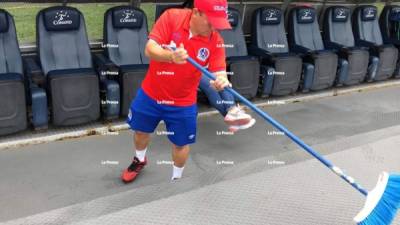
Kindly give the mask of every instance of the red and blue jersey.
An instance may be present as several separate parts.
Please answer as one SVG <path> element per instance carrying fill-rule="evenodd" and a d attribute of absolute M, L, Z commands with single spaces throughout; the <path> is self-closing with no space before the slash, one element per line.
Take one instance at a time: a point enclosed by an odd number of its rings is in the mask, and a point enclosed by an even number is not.
<path fill-rule="evenodd" d="M 149 39 L 152 39 L 160 45 L 168 45 L 173 41 L 178 47 L 182 42 L 189 56 L 201 65 L 208 68 L 209 71 L 214 72 L 226 70 L 225 52 L 223 39 L 218 32 L 213 31 L 209 37 L 201 36 L 200 35 L 192 36 L 189 30 L 192 10 L 188 9 L 169 9 L 162 14 L 155 24 L 149 35 Z M 145 78 L 142 84 L 143 91 L 150 97 L 158 102 L 170 105 L 179 106 L 189 106 L 195 104 L 197 100 L 197 90 L 201 77 L 201 73 L 193 66 L 189 63 L 179 65 L 172 63 L 150 60 L 150 64 Z"/>

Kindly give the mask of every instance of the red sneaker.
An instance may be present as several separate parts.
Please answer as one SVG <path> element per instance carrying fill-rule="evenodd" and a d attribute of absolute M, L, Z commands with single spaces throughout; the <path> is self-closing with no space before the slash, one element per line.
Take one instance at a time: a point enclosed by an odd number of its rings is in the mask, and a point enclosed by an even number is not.
<path fill-rule="evenodd" d="M 121 176 L 122 181 L 126 183 L 132 182 L 137 176 L 143 168 L 147 163 L 147 158 L 146 156 L 144 162 L 142 162 L 135 156 L 131 164 L 128 168 L 124 170 Z"/>

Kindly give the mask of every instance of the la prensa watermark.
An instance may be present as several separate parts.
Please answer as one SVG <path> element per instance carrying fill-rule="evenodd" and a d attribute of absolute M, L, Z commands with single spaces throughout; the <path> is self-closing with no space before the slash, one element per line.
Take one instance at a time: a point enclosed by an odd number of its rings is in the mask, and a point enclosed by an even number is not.
<path fill-rule="evenodd" d="M 267 160 L 267 164 L 270 165 L 284 165 L 287 163 L 285 161 L 273 160 Z"/>
<path fill-rule="evenodd" d="M 173 161 L 167 160 L 157 160 L 156 164 L 159 165 L 172 165 L 175 163 Z"/>
<path fill-rule="evenodd" d="M 173 71 L 157 71 L 156 73 L 157 75 L 161 75 L 170 76 L 175 75 L 175 72 Z"/>
<path fill-rule="evenodd" d="M 219 48 L 234 48 L 234 44 L 217 44 L 216 47 Z"/>
<path fill-rule="evenodd" d="M 283 44 L 268 44 L 268 46 L 267 44 L 268 48 L 283 48 L 287 47 Z"/>
<path fill-rule="evenodd" d="M 101 104 L 104 105 L 118 105 L 119 103 L 119 101 L 115 100 L 101 100 Z"/>
<path fill-rule="evenodd" d="M 274 71 L 269 71 L 268 70 L 267 75 L 272 76 L 284 76 L 285 74 L 285 72 L 283 71 L 278 71 L 272 70 Z"/>
<path fill-rule="evenodd" d="M 117 44 L 103 43 L 101 45 L 102 48 L 119 48 L 119 45 Z"/>
<path fill-rule="evenodd" d="M 119 165 L 119 161 L 104 160 L 102 160 L 101 163 L 101 165 Z"/>
<path fill-rule="evenodd" d="M 176 134 L 172 131 L 167 131 L 164 130 L 160 131 L 156 131 L 156 135 L 161 135 L 159 136 L 166 135 L 172 135 Z"/>
<path fill-rule="evenodd" d="M 267 130 L 267 135 L 272 136 L 281 136 L 285 135 L 284 132 L 272 130 L 273 131 Z"/>
<path fill-rule="evenodd" d="M 117 71 L 111 71 L 105 70 L 107 71 L 101 71 L 101 75 L 104 76 L 109 75 L 114 76 L 118 76 L 119 74 L 119 72 Z"/>
<path fill-rule="evenodd" d="M 225 104 L 232 105 L 236 103 L 234 101 L 226 100 L 218 100 L 217 99 L 216 104 L 220 105 L 221 104 Z"/>
<path fill-rule="evenodd" d="M 286 104 L 286 102 L 282 100 L 268 100 L 267 103 L 267 105 L 281 105 Z"/>
<path fill-rule="evenodd" d="M 157 100 L 157 104 L 162 105 L 174 105 L 175 102 L 174 101 L 166 100 Z"/>
<path fill-rule="evenodd" d="M 227 135 L 228 136 L 234 135 L 234 132 L 228 131 L 216 131 L 216 135 L 219 136 Z"/>
<path fill-rule="evenodd" d="M 218 165 L 234 165 L 234 161 L 224 160 L 217 160 L 216 163 Z"/>

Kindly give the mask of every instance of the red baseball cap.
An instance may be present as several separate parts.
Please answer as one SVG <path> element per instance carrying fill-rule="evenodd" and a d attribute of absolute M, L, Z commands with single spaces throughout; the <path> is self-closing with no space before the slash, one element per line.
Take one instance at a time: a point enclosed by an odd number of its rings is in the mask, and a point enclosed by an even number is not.
<path fill-rule="evenodd" d="M 202 12 L 206 14 L 209 21 L 214 28 L 219 30 L 228 29 L 232 29 L 230 24 L 227 18 L 228 18 L 227 12 L 228 8 L 228 5 L 227 0 L 194 0 L 194 7 L 198 9 Z"/>

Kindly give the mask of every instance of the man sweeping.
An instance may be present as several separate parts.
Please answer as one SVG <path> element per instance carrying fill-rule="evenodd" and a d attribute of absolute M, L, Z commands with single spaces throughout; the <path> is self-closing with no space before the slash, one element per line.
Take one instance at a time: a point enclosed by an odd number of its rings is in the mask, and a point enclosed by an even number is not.
<path fill-rule="evenodd" d="M 124 170 L 121 177 L 124 182 L 132 182 L 147 163 L 146 152 L 150 141 L 150 137 L 161 120 L 165 121 L 168 137 L 172 144 L 172 157 L 174 162 L 172 180 L 181 178 L 190 149 L 189 145 L 195 143 L 196 139 L 197 99 L 197 90 L 202 74 L 193 66 L 185 61 L 189 56 L 196 60 L 199 64 L 215 74 L 216 80 L 209 82 L 211 86 L 219 91 L 231 85 L 227 78 L 226 72 L 225 51 L 222 38 L 216 30 L 225 29 L 232 29 L 227 19 L 227 0 L 194 0 L 194 9 L 170 9 L 164 12 L 155 24 L 149 35 L 149 39 L 145 49 L 146 56 L 150 58 L 150 66 L 142 85 L 131 105 L 127 121 L 134 132 L 134 143 L 136 150 L 136 154 L 130 166 Z M 224 120 L 229 126 L 230 130 L 246 129 L 254 125 L 255 120 L 239 106 L 230 107 Z M 167 48 L 170 44 L 176 46 L 176 50 L 172 51 Z"/>

